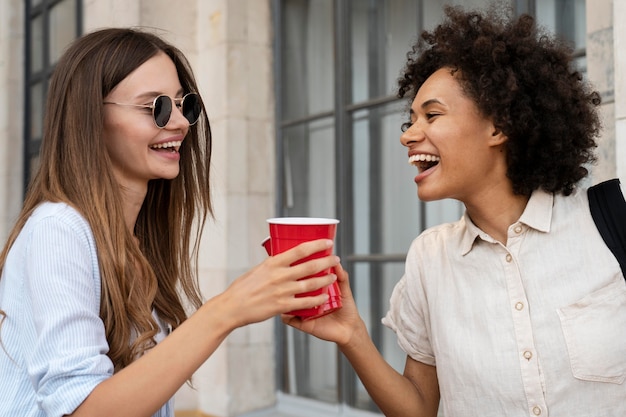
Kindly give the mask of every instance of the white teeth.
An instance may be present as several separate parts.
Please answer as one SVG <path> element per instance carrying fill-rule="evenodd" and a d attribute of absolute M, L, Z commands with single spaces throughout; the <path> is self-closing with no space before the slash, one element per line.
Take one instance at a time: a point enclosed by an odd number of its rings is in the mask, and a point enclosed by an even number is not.
<path fill-rule="evenodd" d="M 416 154 L 418 155 L 413 155 L 409 157 L 408 162 L 411 165 L 417 162 L 435 162 L 440 161 L 440 157 L 434 155 L 426 154 Z"/>
<path fill-rule="evenodd" d="M 171 141 L 169 142 L 162 143 L 151 145 L 150 147 L 154 149 L 165 148 L 173 148 L 177 149 L 181 146 L 182 142 L 183 141 Z"/>

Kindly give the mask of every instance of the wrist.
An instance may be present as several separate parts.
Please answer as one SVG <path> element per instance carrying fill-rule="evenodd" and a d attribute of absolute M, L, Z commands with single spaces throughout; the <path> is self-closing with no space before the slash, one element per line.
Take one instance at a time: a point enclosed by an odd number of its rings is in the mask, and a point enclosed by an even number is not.
<path fill-rule="evenodd" d="M 364 343 L 371 342 L 371 340 L 366 326 L 363 320 L 359 316 L 359 319 L 355 325 L 349 337 L 342 343 L 338 344 L 341 351 L 345 353 L 362 347 Z"/>
<path fill-rule="evenodd" d="M 235 329 L 243 325 L 244 324 L 238 322 L 238 317 L 237 312 L 232 303 L 224 293 L 220 293 L 207 301 L 199 308 L 198 313 L 203 317 L 203 321 L 207 326 L 209 331 L 218 333 L 225 337 Z"/>

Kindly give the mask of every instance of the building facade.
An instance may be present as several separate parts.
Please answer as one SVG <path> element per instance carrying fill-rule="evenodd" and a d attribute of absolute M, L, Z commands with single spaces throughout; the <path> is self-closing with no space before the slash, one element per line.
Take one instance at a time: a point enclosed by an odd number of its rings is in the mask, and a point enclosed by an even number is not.
<path fill-rule="evenodd" d="M 208 223 L 201 249 L 200 281 L 203 293 L 208 298 L 221 292 L 236 278 L 266 257 L 260 243 L 268 233 L 265 218 L 281 215 L 305 215 L 340 218 L 337 251 L 350 271 L 357 304 L 380 350 L 392 365 L 401 371 L 405 358 L 395 344 L 395 336 L 380 324 L 391 289 L 402 273 L 404 254 L 412 238 L 427 226 L 458 218 L 462 208 L 454 201 L 424 204 L 417 201 L 411 172 L 399 143 L 400 125 L 406 120 L 405 103 L 395 99 L 394 88 L 407 52 L 420 31 L 434 26 L 441 17 L 443 3 L 483 6 L 487 0 L 184 0 L 4 0 L 0 2 L 0 145 L 0 238 L 5 239 L 19 211 L 28 179 L 36 164 L 47 79 L 65 45 L 80 34 L 106 26 L 148 27 L 178 46 L 191 61 L 207 108 L 214 138 L 212 167 L 215 220 Z M 193 387 L 184 386 L 177 395 L 178 416 L 380 416 L 346 361 L 332 345 L 288 329 L 274 319 L 235 331 L 194 376 Z M 598 160 L 588 181 L 595 183 L 616 176 L 626 183 L 626 28 L 617 18 L 626 14 L 626 2 L 613 0 L 509 0 L 515 11 L 536 14 L 539 22 L 570 40 L 575 47 L 578 65 L 602 95 L 603 134 L 599 141 Z"/>

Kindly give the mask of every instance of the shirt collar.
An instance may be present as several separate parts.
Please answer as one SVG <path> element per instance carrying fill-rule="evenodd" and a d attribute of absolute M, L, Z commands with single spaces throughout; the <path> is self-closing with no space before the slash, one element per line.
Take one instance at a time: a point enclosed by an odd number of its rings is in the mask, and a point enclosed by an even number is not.
<path fill-rule="evenodd" d="M 554 198 L 554 194 L 539 190 L 535 190 L 532 194 L 523 212 L 518 221 L 538 231 L 546 233 L 550 231 Z M 479 237 L 483 240 L 490 242 L 494 242 L 494 240 L 474 224 L 465 210 L 465 212 L 461 221 L 464 226 L 464 232 L 461 237 L 461 252 L 463 256 L 470 252 L 473 247 L 475 241 Z"/>
<path fill-rule="evenodd" d="M 528 226 L 541 232 L 549 233 L 552 219 L 554 199 L 554 194 L 540 190 L 535 190 L 532 194 L 526 207 L 519 220 L 519 222 L 523 223 Z"/>

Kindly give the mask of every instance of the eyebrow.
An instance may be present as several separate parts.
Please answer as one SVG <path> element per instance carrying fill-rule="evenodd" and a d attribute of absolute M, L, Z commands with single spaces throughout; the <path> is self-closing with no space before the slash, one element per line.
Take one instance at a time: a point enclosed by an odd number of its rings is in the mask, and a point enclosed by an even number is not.
<path fill-rule="evenodd" d="M 432 99 L 427 100 L 420 105 L 421 108 L 424 109 L 433 104 L 438 104 L 444 106 L 446 105 L 439 100 L 435 98 L 434 98 Z M 415 112 L 412 107 L 409 110 L 409 114 L 414 116 Z"/>
<path fill-rule="evenodd" d="M 423 109 L 429 106 L 429 105 L 436 104 L 444 105 L 441 101 L 435 98 L 427 100 L 426 101 L 422 103 L 420 107 Z"/>
<path fill-rule="evenodd" d="M 163 92 L 155 91 L 148 91 L 150 92 L 145 92 L 140 94 L 135 97 L 135 99 L 151 99 L 164 94 Z M 176 96 L 180 96 L 184 93 L 184 89 L 182 88 L 177 91 Z"/>

